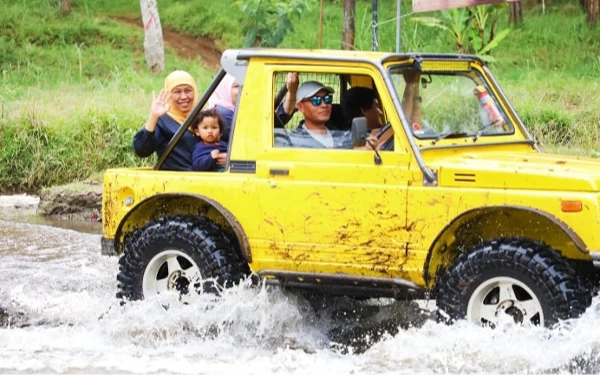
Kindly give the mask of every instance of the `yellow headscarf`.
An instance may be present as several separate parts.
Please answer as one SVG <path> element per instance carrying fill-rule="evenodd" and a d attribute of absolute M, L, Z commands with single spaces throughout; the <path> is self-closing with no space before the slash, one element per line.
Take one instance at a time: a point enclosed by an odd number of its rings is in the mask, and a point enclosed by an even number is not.
<path fill-rule="evenodd" d="M 183 112 L 176 108 L 169 98 L 170 110 L 166 113 L 173 119 L 180 124 L 182 124 L 189 113 L 198 101 L 198 94 L 196 84 L 193 78 L 189 73 L 184 71 L 179 70 L 171 72 L 165 79 L 165 84 L 164 89 L 169 93 L 171 93 L 175 87 L 184 84 L 189 86 L 193 89 L 194 93 L 194 99 L 193 103 L 190 107 L 190 110 L 186 112 Z"/>

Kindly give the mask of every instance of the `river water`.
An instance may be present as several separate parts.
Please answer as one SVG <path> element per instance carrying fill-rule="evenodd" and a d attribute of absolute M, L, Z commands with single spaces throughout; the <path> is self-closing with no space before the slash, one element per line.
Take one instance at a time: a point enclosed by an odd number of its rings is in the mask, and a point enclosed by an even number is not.
<path fill-rule="evenodd" d="M 192 305 L 178 304 L 174 295 L 162 295 L 153 299 L 121 305 L 115 297 L 118 258 L 101 256 L 98 225 L 68 230 L 0 210 L 0 374 L 31 374 L 53 373 L 70 374 L 299 374 L 320 373 L 365 374 L 466 373 L 471 374 L 600 373 L 600 300 L 595 298 L 592 306 L 582 318 L 563 324 L 555 330 L 537 329 L 525 330 L 508 323 L 495 331 L 461 322 L 450 327 L 427 318 L 426 310 L 416 318 L 413 304 L 391 303 L 387 300 L 358 302 L 342 299 L 329 300 L 331 307 L 316 314 L 304 299 L 294 294 L 276 289 L 251 287 L 247 284 L 228 290 L 222 299 L 205 295 Z M 397 320 L 399 316 L 411 316 L 413 324 Z M 432 307 L 426 303 L 420 307 Z"/>

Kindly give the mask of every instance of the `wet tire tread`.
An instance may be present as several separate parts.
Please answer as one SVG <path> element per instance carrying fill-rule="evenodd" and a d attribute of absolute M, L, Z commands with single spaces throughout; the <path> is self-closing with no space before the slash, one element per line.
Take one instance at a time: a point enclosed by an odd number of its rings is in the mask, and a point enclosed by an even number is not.
<path fill-rule="evenodd" d="M 457 260 L 440 278 L 436 287 L 438 307 L 447 313 L 451 319 L 463 319 L 466 315 L 465 294 L 473 289 L 473 284 L 481 273 L 489 270 L 500 269 L 509 270 L 521 274 L 535 283 L 543 295 L 537 297 L 545 300 L 553 311 L 554 316 L 545 318 L 550 324 L 560 319 L 574 318 L 580 316 L 591 303 L 591 294 L 583 285 L 570 265 L 554 250 L 541 242 L 516 238 L 505 238 L 484 242 L 477 246 L 470 252 L 462 254 Z"/>
<path fill-rule="evenodd" d="M 134 300 L 143 299 L 142 286 L 143 270 L 148 261 L 155 255 L 152 249 L 159 247 L 170 247 L 179 249 L 196 259 L 203 278 L 214 278 L 219 285 L 227 287 L 237 283 L 245 275 L 249 272 L 248 266 L 241 257 L 238 243 L 231 236 L 206 217 L 185 215 L 173 215 L 156 219 L 148 223 L 145 227 L 136 230 L 129 234 L 125 241 L 123 254 L 119 260 L 119 272 L 117 276 L 117 297 Z"/>

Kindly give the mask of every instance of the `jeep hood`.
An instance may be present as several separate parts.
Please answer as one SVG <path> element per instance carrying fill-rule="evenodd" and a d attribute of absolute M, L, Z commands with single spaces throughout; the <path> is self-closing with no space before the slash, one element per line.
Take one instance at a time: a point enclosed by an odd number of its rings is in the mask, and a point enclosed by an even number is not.
<path fill-rule="evenodd" d="M 439 185 L 451 187 L 467 187 L 511 189 L 542 190 L 592 192 L 600 192 L 600 159 L 538 153 L 523 154 L 495 153 L 466 153 L 456 157 L 440 159 L 428 166 L 438 170 Z M 437 168 L 433 164 L 438 164 Z"/>

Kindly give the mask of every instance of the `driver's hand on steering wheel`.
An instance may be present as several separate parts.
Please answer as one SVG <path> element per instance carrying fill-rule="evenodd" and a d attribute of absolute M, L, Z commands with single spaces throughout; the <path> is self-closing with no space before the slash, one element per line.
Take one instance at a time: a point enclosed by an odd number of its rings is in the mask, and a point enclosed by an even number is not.
<path fill-rule="evenodd" d="M 372 135 L 370 135 L 365 138 L 366 142 L 365 147 L 365 149 L 370 150 L 376 150 L 377 147 L 379 142 L 378 138 Z"/>

